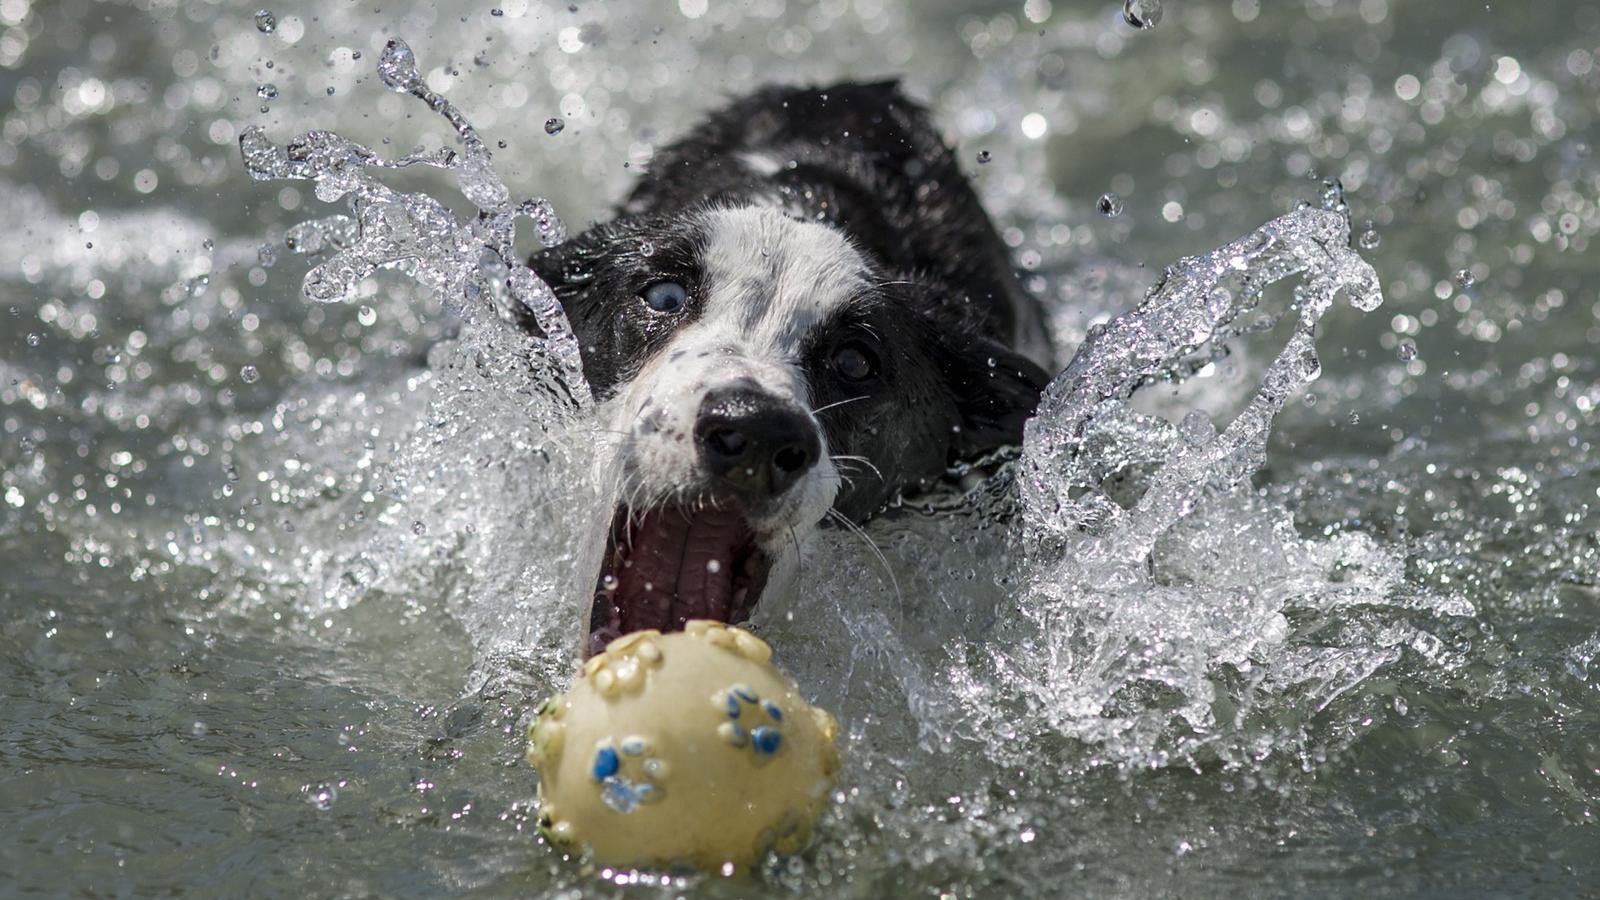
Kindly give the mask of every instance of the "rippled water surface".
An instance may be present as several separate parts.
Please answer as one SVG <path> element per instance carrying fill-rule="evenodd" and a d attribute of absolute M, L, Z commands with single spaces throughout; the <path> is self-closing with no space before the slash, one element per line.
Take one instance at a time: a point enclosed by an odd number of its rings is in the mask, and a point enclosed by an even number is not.
<path fill-rule="evenodd" d="M 1138 3 L 1136 29 L 1117 0 L 960 3 L 901 0 L 272 4 L 0 0 L 0 563 L 0 893 L 590 896 L 626 894 L 882 896 L 1585 895 L 1600 876 L 1600 472 L 1593 443 L 1600 432 L 1600 9 L 1566 0 L 1172 0 Z M 561 377 L 562 346 L 532 344 L 483 310 L 539 294 L 429 276 L 439 259 L 354 277 L 317 303 L 301 293 L 307 274 L 353 240 L 334 192 L 294 178 L 250 179 L 241 152 L 326 128 L 389 159 L 457 151 L 455 171 L 420 165 L 373 176 L 469 224 L 476 209 L 542 196 L 572 228 L 604 214 L 666 141 L 727 95 L 765 81 L 820 81 L 898 75 L 935 110 L 1051 316 L 1064 366 L 1019 456 L 969 493 L 906 500 L 857 535 L 826 529 L 805 552 L 801 590 L 763 603 L 754 622 L 805 689 L 844 724 L 846 770 L 812 849 L 735 879 L 598 870 L 564 858 L 533 835 L 534 774 L 520 759 L 528 707 L 569 677 L 594 510 L 607 509 L 581 380 Z M 425 84 L 470 118 L 510 195 L 468 171 L 451 123 L 378 78 L 379 55 L 393 37 L 409 41 Z M 515 252 L 535 249 L 540 228 L 523 218 Z"/>

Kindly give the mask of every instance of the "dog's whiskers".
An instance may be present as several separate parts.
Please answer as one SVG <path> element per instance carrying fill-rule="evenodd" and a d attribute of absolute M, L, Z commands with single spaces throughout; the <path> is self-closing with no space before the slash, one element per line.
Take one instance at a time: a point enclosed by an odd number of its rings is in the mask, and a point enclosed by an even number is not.
<path fill-rule="evenodd" d="M 797 534 L 793 525 L 789 525 L 787 529 L 791 542 L 794 548 L 796 560 L 796 581 L 801 584 L 804 584 L 804 560 Z"/>
<path fill-rule="evenodd" d="M 830 457 L 836 464 L 840 462 L 848 462 L 863 465 L 871 470 L 878 477 L 880 481 L 885 481 L 884 477 L 880 469 L 867 458 L 859 456 L 849 455 L 834 455 Z"/>
<path fill-rule="evenodd" d="M 821 476 L 825 482 L 830 476 L 838 484 L 848 487 L 853 486 L 854 480 L 836 467 L 832 473 L 825 473 Z"/>
<path fill-rule="evenodd" d="M 638 520 L 642 519 L 643 513 L 638 501 L 646 489 L 646 485 L 639 479 L 633 477 L 631 486 L 625 492 L 628 498 L 626 509 L 625 533 L 624 537 L 628 542 L 628 550 L 632 551 L 632 538 L 637 529 Z"/>
<path fill-rule="evenodd" d="M 861 527 L 834 509 L 828 509 L 827 516 L 840 524 L 865 543 L 878 560 L 888 578 L 894 591 L 901 620 L 904 621 L 904 598 L 896 577 L 886 557 L 874 542 Z"/>
<path fill-rule="evenodd" d="M 824 411 L 836 408 L 852 402 L 867 399 L 871 395 L 860 395 L 855 397 L 849 398 L 831 403 L 811 410 L 811 415 L 816 415 Z"/>

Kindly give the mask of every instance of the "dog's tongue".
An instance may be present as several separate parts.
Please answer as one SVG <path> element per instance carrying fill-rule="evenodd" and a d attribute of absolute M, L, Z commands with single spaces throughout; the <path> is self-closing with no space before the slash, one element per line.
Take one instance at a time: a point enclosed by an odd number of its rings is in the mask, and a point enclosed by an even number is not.
<path fill-rule="evenodd" d="M 734 565 L 738 552 L 751 539 L 742 518 L 732 513 L 710 510 L 690 513 L 681 509 L 661 508 L 644 511 L 636 521 L 625 556 L 627 562 L 617 574 L 618 584 L 613 598 L 625 633 L 643 629 L 679 629 L 689 619 L 708 618 L 727 621 L 732 601 Z"/>

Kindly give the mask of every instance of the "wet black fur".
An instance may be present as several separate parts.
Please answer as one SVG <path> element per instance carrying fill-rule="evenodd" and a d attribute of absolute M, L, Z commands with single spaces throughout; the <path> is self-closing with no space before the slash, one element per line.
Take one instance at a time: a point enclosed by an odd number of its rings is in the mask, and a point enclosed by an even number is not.
<path fill-rule="evenodd" d="M 685 322 L 694 320 L 698 279 L 696 256 L 703 242 L 694 213 L 708 206 L 768 206 L 840 229 L 872 261 L 875 286 L 796 351 L 810 378 L 814 408 L 867 395 L 819 414 L 831 453 L 865 457 L 877 468 L 845 463 L 849 479 L 834 506 L 850 517 L 868 516 L 897 491 L 938 479 L 954 461 L 1018 443 L 1048 376 L 1010 345 L 1018 329 L 1041 329 L 1037 302 L 1020 286 L 1003 243 L 924 109 L 906 98 L 894 82 L 810 88 L 768 88 L 736 100 L 656 156 L 650 170 L 613 219 L 533 258 L 532 265 L 557 293 L 581 342 L 586 375 L 601 397 L 614 393 Z M 847 340 L 869 341 L 882 360 L 883 376 L 865 390 L 838 379 L 828 364 L 833 348 Z M 663 277 L 681 281 L 692 295 L 689 309 L 667 320 L 644 309 L 637 293 Z M 755 173 L 737 156 L 748 151 L 773 157 L 787 164 L 771 176 Z"/>

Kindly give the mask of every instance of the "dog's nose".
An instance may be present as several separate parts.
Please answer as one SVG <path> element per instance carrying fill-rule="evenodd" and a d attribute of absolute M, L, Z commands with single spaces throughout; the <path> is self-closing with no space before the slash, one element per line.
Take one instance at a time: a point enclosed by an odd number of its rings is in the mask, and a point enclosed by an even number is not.
<path fill-rule="evenodd" d="M 710 474 L 750 498 L 763 499 L 782 495 L 816 464 L 820 455 L 820 440 L 815 426 L 803 411 L 789 403 L 758 390 L 739 388 L 711 392 L 701 406 L 694 432 L 702 460 Z"/>

